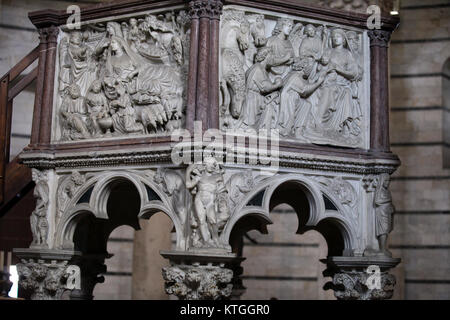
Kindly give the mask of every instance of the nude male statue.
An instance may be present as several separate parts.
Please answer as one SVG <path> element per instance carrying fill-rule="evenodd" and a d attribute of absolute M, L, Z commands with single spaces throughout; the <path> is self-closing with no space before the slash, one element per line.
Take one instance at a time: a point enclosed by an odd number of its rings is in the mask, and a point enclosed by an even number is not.
<path fill-rule="evenodd" d="M 194 229 L 199 229 L 202 241 L 201 242 L 203 246 L 219 246 L 219 231 L 218 220 L 216 212 L 216 202 L 218 195 L 226 191 L 223 179 L 223 169 L 220 167 L 215 158 L 211 157 L 206 157 L 203 163 L 198 163 L 190 165 L 186 171 L 186 187 L 193 194 L 194 200 L 194 217 L 196 221 L 192 225 Z"/>

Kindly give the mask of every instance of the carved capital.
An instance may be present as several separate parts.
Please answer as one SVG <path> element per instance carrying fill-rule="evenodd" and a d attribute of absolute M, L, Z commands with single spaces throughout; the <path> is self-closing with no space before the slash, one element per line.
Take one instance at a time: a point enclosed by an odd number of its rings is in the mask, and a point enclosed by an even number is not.
<path fill-rule="evenodd" d="M 165 283 L 165 289 L 167 294 L 171 295 L 175 295 L 181 300 L 218 300 L 228 298 L 232 292 L 232 286 L 231 282 L 233 278 L 233 271 L 229 269 L 220 266 L 184 265 L 177 265 L 163 268 L 162 272 Z"/>
<path fill-rule="evenodd" d="M 189 6 L 189 14 L 192 19 L 206 18 L 215 19 L 219 19 L 222 12 L 223 5 L 221 0 L 193 0 L 195 1 L 190 1 Z"/>
<path fill-rule="evenodd" d="M 326 289 L 332 289 L 336 298 L 340 300 L 383 300 L 392 298 L 394 287 L 396 283 L 395 276 L 386 272 L 372 274 L 364 271 L 345 271 L 333 274 L 332 282 L 328 282 L 325 286 Z"/>
<path fill-rule="evenodd" d="M 42 28 L 44 29 L 38 29 L 40 43 L 42 44 L 46 44 L 47 42 L 47 33 L 46 28 Z"/>
<path fill-rule="evenodd" d="M 79 275 L 79 270 L 77 266 L 68 266 L 68 261 L 59 261 L 53 260 L 49 261 L 29 259 L 22 259 L 21 263 L 17 264 L 17 268 L 19 275 L 19 286 L 24 289 L 31 292 L 31 300 L 54 300 L 61 299 L 63 292 L 67 289 L 73 289 L 76 282 L 75 278 Z"/>
<path fill-rule="evenodd" d="M 0 270 L 0 297 L 8 297 L 8 294 L 13 284 L 9 279 L 10 279 L 10 273 L 6 272 Z"/>
<path fill-rule="evenodd" d="M 368 35 L 370 39 L 370 45 L 371 47 L 375 46 L 380 47 L 388 47 L 391 35 L 391 32 L 382 30 L 375 29 L 373 30 L 368 31 Z"/>
<path fill-rule="evenodd" d="M 47 43 L 53 43 L 56 45 L 59 32 L 59 28 L 55 26 L 49 26 L 51 27 L 44 28 L 39 30 L 40 38 L 42 42 L 42 38 L 45 37 Z"/>

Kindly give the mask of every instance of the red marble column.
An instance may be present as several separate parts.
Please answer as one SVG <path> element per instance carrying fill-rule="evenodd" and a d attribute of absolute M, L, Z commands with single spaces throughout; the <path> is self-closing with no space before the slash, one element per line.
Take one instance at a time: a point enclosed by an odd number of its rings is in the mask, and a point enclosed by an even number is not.
<path fill-rule="evenodd" d="M 381 152 L 390 152 L 389 131 L 389 95 L 388 56 L 388 45 L 391 33 L 388 31 L 374 29 L 368 32 L 370 40 L 370 49 L 371 61 L 370 65 L 371 77 L 371 111 L 370 115 L 371 119 L 370 128 L 370 146 L 371 150 Z"/>
<path fill-rule="evenodd" d="M 39 39 L 40 37 L 38 71 L 37 80 L 34 107 L 32 125 L 32 129 L 30 142 L 31 146 L 39 142 L 39 138 L 41 114 L 41 108 L 43 96 L 45 77 L 46 54 L 47 50 L 47 33 L 43 29 L 39 29 Z"/>
<path fill-rule="evenodd" d="M 59 28 L 54 26 L 50 26 L 43 31 L 47 34 L 47 46 L 45 62 L 45 79 L 42 103 L 40 113 L 40 121 L 39 144 L 49 144 L 51 139 L 52 120 L 53 98 L 54 89 L 55 71 L 57 41 L 57 39 Z"/>
<path fill-rule="evenodd" d="M 219 20 L 222 9 L 222 2 L 219 0 L 195 0 L 189 2 L 190 15 L 192 20 L 191 25 L 191 35 L 190 64 L 189 68 L 190 72 L 188 86 L 187 129 L 193 130 L 193 121 L 201 121 L 203 130 L 210 128 L 218 128 L 219 124 L 219 91 L 218 74 L 219 34 Z"/>

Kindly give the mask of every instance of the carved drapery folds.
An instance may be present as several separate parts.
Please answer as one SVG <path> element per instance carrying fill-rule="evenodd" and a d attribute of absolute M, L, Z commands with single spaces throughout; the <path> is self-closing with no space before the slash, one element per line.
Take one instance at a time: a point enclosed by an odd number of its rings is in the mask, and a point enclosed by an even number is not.
<path fill-rule="evenodd" d="M 151 14 L 102 23 L 88 24 L 80 30 L 64 30 L 58 46 L 58 87 L 56 115 L 59 129 L 55 138 L 61 141 L 145 134 L 162 134 L 184 126 L 185 88 L 189 55 L 189 19 L 186 11 L 172 12 L 161 14 Z"/>
<path fill-rule="evenodd" d="M 374 224 L 375 235 L 378 241 L 378 249 L 369 248 L 365 250 L 364 255 L 367 256 L 376 256 L 378 255 L 392 257 L 392 253 L 387 248 L 387 241 L 389 233 L 393 230 L 393 215 L 395 211 L 395 208 L 392 203 L 392 196 L 389 189 L 390 181 L 390 175 L 386 173 L 376 176 L 367 177 L 363 182 L 367 192 L 374 192 L 373 199 L 373 208 L 375 217 Z"/>
<path fill-rule="evenodd" d="M 233 271 L 222 266 L 186 265 L 174 265 L 176 266 L 164 267 L 162 272 L 165 283 L 165 289 L 167 294 L 171 295 L 175 295 L 181 300 L 217 300 L 227 298 L 232 294 L 232 286 L 231 282 L 233 277 Z"/>
<path fill-rule="evenodd" d="M 365 147 L 367 114 L 364 105 L 366 101 L 365 90 L 366 85 L 365 81 L 363 35 L 360 31 L 350 30 L 321 23 L 305 22 L 298 18 L 276 18 L 258 13 L 226 8 L 222 17 L 220 55 L 222 63 L 220 83 L 221 91 L 221 101 L 220 116 L 222 129 L 278 129 L 283 139 L 293 139 L 308 143 L 329 144 L 352 147 Z"/>

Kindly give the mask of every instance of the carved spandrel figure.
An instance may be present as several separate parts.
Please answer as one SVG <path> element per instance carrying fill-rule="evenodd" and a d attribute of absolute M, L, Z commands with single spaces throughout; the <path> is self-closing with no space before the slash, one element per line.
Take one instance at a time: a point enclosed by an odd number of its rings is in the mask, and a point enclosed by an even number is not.
<path fill-rule="evenodd" d="M 161 167 L 157 169 L 157 172 L 153 178 L 156 183 L 161 185 L 163 190 L 166 194 L 172 198 L 172 205 L 174 209 L 179 217 L 182 225 L 185 226 L 187 219 L 186 189 L 185 183 L 183 179 L 179 174 L 175 172 L 170 170 L 166 170 Z"/>
<path fill-rule="evenodd" d="M 109 115 L 109 108 L 108 101 L 106 97 L 102 91 L 102 82 L 99 80 L 95 80 L 92 84 L 90 89 L 85 99 L 91 124 L 92 134 L 96 136 L 103 134 L 104 129 L 110 134 L 110 129 L 111 125 L 106 125 L 111 121 L 107 119 L 111 117 Z"/>
<path fill-rule="evenodd" d="M 47 183 L 46 176 L 33 169 L 32 172 L 32 178 L 36 184 L 34 189 L 33 194 L 36 199 L 36 208 L 32 213 L 30 219 L 30 223 L 33 237 L 33 241 L 30 247 L 48 247 L 47 241 L 48 233 L 49 226 L 47 218 L 47 211 L 49 199 L 49 188 Z"/>
<path fill-rule="evenodd" d="M 259 49 L 255 59 L 255 63 L 246 73 L 246 98 L 244 103 L 242 115 L 240 123 L 246 127 L 257 128 L 259 125 L 259 119 L 261 118 L 261 114 L 266 107 L 266 101 L 265 96 L 281 87 L 283 82 L 281 77 L 277 77 L 274 82 L 272 82 L 267 71 L 272 49 L 269 47 L 263 47 Z"/>
<path fill-rule="evenodd" d="M 298 137 L 301 137 L 311 110 L 312 104 L 306 100 L 324 81 L 326 73 L 322 73 L 315 82 L 311 83 L 308 80 L 315 63 L 306 58 L 302 59 L 296 59 L 296 62 L 292 65 L 293 70 L 288 76 L 281 91 L 280 104 L 280 113 L 279 120 L 280 134 L 284 136 L 293 136 L 294 134 Z"/>
<path fill-rule="evenodd" d="M 266 46 L 272 49 L 271 53 L 270 62 L 270 71 L 273 79 L 278 76 L 284 78 L 290 70 L 290 66 L 293 62 L 294 54 L 294 50 L 292 44 L 289 40 L 288 37 L 291 32 L 293 28 L 293 20 L 286 18 L 279 18 L 276 23 L 274 30 L 272 31 L 272 35 L 267 41 Z"/>
<path fill-rule="evenodd" d="M 377 237 L 379 245 L 379 249 L 381 254 L 386 255 L 390 257 L 392 256 L 391 252 L 387 248 L 387 240 L 388 234 L 392 231 L 393 227 L 393 221 L 392 216 L 395 210 L 395 209 L 392 203 L 392 198 L 391 194 L 389 190 L 390 180 L 389 174 L 385 173 L 380 175 L 378 179 L 374 196 L 375 220 L 375 233 Z"/>
<path fill-rule="evenodd" d="M 191 227 L 193 228 L 191 236 L 194 246 L 209 247 L 217 248 L 220 247 L 219 238 L 219 218 L 217 210 L 219 205 L 223 206 L 223 203 L 218 203 L 219 195 L 227 192 L 224 183 L 223 176 L 224 172 L 214 157 L 206 157 L 203 163 L 191 164 L 186 170 L 186 187 L 193 194 L 194 210 L 193 221 L 191 221 Z M 221 207 L 221 217 L 223 217 L 223 207 Z M 201 235 L 201 241 L 197 236 Z M 226 222 L 222 221 L 221 226 Z"/>
<path fill-rule="evenodd" d="M 72 84 L 69 88 L 69 92 L 63 101 L 61 107 L 60 113 L 62 122 L 62 126 L 63 130 L 62 135 L 63 139 L 68 140 L 74 140 L 82 138 L 87 138 L 91 137 L 86 124 L 87 116 L 87 111 L 84 100 L 80 92 L 80 87 L 76 84 Z"/>
<path fill-rule="evenodd" d="M 358 125 L 358 120 L 363 116 L 359 105 L 354 103 L 351 83 L 358 80 L 360 75 L 358 65 L 350 51 L 345 46 L 347 43 L 345 33 L 342 29 L 334 29 L 331 35 L 332 43 L 332 47 L 327 54 L 329 58 L 328 68 L 330 72 L 321 88 L 321 92 L 319 101 L 318 109 L 323 110 L 322 119 L 322 126 L 325 131 L 338 132 L 345 137 L 351 134 L 356 136 L 360 134 L 360 129 Z"/>

